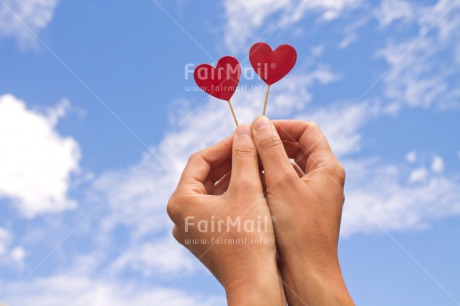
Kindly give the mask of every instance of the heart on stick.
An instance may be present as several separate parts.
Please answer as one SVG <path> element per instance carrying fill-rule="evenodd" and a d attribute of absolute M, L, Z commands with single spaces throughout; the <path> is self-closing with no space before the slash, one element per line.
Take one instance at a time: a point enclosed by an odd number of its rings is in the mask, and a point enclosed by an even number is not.
<path fill-rule="evenodd" d="M 236 125 L 238 127 L 238 122 L 232 105 L 230 100 L 236 90 L 241 74 L 241 68 L 237 59 L 230 56 L 225 56 L 220 59 L 214 68 L 208 64 L 202 64 L 196 67 L 194 71 L 194 79 L 198 86 L 204 91 L 214 97 L 227 101 Z"/>
<path fill-rule="evenodd" d="M 285 44 L 281 45 L 273 51 L 269 45 L 262 42 L 260 42 L 253 45 L 250 50 L 249 57 L 252 66 L 256 72 L 268 85 L 272 85 L 286 76 L 295 65 L 297 58 L 296 50 L 292 46 Z"/>
<path fill-rule="evenodd" d="M 236 58 L 229 56 L 225 56 L 218 61 L 215 68 L 208 64 L 202 64 L 196 67 L 194 71 L 194 78 L 198 86 L 207 93 L 219 99 L 229 101 L 236 89 L 240 79 L 241 69 L 239 62 Z"/>
<path fill-rule="evenodd" d="M 265 115 L 266 111 L 270 86 L 280 80 L 289 73 L 296 63 L 297 57 L 296 51 L 292 46 L 285 44 L 279 46 L 273 51 L 269 45 L 260 41 L 252 46 L 249 53 L 249 57 L 252 67 L 262 80 L 268 85 L 266 91 L 262 115 Z"/>

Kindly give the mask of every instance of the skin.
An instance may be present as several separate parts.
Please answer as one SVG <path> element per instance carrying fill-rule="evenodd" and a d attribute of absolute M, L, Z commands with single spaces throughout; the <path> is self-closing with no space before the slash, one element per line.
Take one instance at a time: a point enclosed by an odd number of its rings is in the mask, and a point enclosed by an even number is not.
<path fill-rule="evenodd" d="M 225 288 L 229 305 L 286 305 L 286 301 L 291 305 L 354 305 L 341 274 L 337 248 L 344 197 L 343 191 L 345 176 L 343 168 L 333 154 L 325 137 L 315 124 L 301 121 L 270 121 L 265 117 L 258 117 L 250 127 L 240 125 L 235 134 L 218 144 L 192 155 L 185 169 L 178 186 L 168 204 L 168 213 L 175 224 L 173 236 L 194 254 L 213 274 Z M 264 217 L 273 218 L 264 231 L 245 231 L 203 232 L 194 227 L 187 226 L 186 217 L 193 217 L 195 224 L 200 220 L 225 220 L 228 215 L 232 218 L 240 217 L 242 223 L 247 220 L 254 221 Z M 212 239 L 258 239 L 268 242 L 263 244 L 211 244 Z M 193 244 L 185 242 L 190 238 L 206 239 L 207 243 Z"/>
<path fill-rule="evenodd" d="M 289 120 L 271 122 L 265 117 L 259 117 L 253 122 L 252 127 L 256 147 L 264 169 L 267 199 L 272 216 L 276 218 L 274 226 L 280 262 L 280 269 L 284 280 L 286 297 L 289 305 L 354 305 L 342 277 L 337 250 L 344 196 L 343 189 L 345 181 L 345 171 L 332 152 L 326 139 L 317 125 L 313 123 Z M 293 169 L 289 158 L 294 159 L 296 164 L 305 175 Z"/>
<path fill-rule="evenodd" d="M 269 209 L 264 194 L 259 172 L 257 152 L 252 137 L 250 126 L 239 126 L 234 136 L 191 156 L 178 185 L 168 204 L 167 211 L 175 225 L 173 232 L 174 237 L 194 254 L 213 274 L 225 288 L 229 305 L 286 305 L 283 286 L 277 264 L 275 237 Z M 259 230 L 247 231 L 223 226 L 219 233 L 216 226 L 214 231 L 210 231 L 210 221 L 227 220 L 227 217 L 240 218 L 242 225 L 247 221 L 267 220 Z M 212 239 L 224 241 L 237 238 L 247 242 L 242 244 L 213 243 Z M 198 221 L 208 222 L 208 231 L 199 231 Z M 207 239 L 202 243 L 186 243 L 189 238 Z M 189 225 L 192 217 L 194 226 Z M 250 243 L 256 240 L 264 243 Z"/>

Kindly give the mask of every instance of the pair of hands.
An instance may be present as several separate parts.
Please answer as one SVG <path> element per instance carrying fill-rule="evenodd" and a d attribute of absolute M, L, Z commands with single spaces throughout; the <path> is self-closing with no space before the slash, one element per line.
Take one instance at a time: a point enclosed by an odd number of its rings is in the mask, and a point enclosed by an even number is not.
<path fill-rule="evenodd" d="M 340 305 L 354 305 L 342 277 L 338 258 L 337 247 L 344 196 L 343 191 L 345 176 L 343 168 L 333 154 L 327 141 L 318 127 L 312 123 L 288 120 L 273 122 L 262 116 L 257 118 L 251 126 L 240 125 L 232 136 L 191 156 L 178 185 L 168 204 L 168 213 L 175 224 L 173 236 L 194 254 L 213 274 L 225 288 L 229 305 L 287 305 Z"/>

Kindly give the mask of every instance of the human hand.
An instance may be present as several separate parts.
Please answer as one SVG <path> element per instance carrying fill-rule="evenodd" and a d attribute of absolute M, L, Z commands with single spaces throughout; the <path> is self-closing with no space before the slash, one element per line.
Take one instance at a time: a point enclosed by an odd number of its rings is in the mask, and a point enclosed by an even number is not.
<path fill-rule="evenodd" d="M 173 231 L 174 237 L 194 254 L 213 274 L 225 288 L 229 305 L 286 305 L 285 298 L 276 260 L 276 248 L 272 220 L 264 195 L 259 172 L 257 153 L 252 137 L 251 129 L 247 126 L 239 126 L 235 134 L 222 142 L 192 155 L 183 173 L 177 188 L 167 206 L 168 213 L 175 224 Z M 240 223 L 240 229 L 232 225 L 237 219 Z M 246 228 L 245 225 L 251 226 L 255 228 Z"/>
<path fill-rule="evenodd" d="M 343 280 L 340 268 L 337 249 L 341 217 L 344 200 L 343 190 L 345 179 L 345 174 L 343 168 L 332 152 L 327 141 L 318 127 L 312 123 L 291 120 L 270 122 L 267 117 L 259 117 L 253 123 L 252 127 L 254 140 L 264 171 L 268 205 L 275 220 L 274 227 L 280 262 L 280 268 L 285 284 L 285 291 L 289 305 L 354 305 Z M 293 168 L 289 159 L 294 159 L 296 163 L 306 175 L 302 177 Z"/>

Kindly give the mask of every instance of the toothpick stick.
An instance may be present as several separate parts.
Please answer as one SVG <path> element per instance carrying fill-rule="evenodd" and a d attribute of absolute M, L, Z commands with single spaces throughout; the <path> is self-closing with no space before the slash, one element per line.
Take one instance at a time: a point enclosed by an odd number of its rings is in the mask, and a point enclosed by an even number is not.
<path fill-rule="evenodd" d="M 238 127 L 239 124 L 237 119 L 232 105 L 230 100 L 226 101 L 228 102 L 231 112 L 233 116 L 234 121 L 237 127 Z"/>
<path fill-rule="evenodd" d="M 266 89 L 265 99 L 262 115 L 265 116 L 266 112 L 267 105 L 269 92 L 270 88 L 270 85 L 267 85 L 267 91 Z"/>

